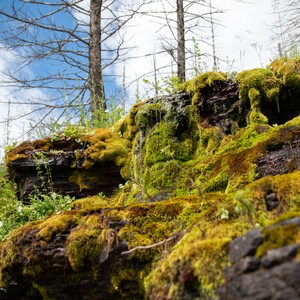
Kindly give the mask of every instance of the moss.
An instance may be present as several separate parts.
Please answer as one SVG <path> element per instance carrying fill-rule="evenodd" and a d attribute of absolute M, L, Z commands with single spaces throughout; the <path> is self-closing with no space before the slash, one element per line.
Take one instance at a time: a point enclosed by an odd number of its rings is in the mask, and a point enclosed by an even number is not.
<path fill-rule="evenodd" d="M 252 106 L 257 108 L 258 104 L 257 101 L 259 100 L 278 101 L 279 94 L 281 82 L 277 79 L 272 71 L 266 69 L 258 68 L 256 69 L 243 71 L 237 75 L 236 79 L 239 85 L 239 93 L 240 99 L 244 102 L 250 102 Z"/>
<path fill-rule="evenodd" d="M 146 128 L 150 128 L 152 127 L 157 123 L 161 122 L 167 111 L 163 108 L 162 103 L 148 103 L 150 104 L 144 103 L 137 112 L 135 119 L 135 122 L 139 129 L 147 130 L 146 129 Z"/>
<path fill-rule="evenodd" d="M 31 151 L 34 149 L 32 143 L 28 141 L 25 141 L 18 146 L 11 150 L 6 154 L 6 165 L 9 165 L 9 163 L 19 159 L 27 158 L 27 151 Z"/>
<path fill-rule="evenodd" d="M 91 197 L 84 198 L 74 201 L 72 204 L 72 208 L 78 210 L 90 210 L 97 209 L 108 206 L 108 198 L 105 197 L 105 198 L 98 196 L 93 196 Z"/>
<path fill-rule="evenodd" d="M 226 238 L 210 240 L 201 240 L 195 237 L 195 233 L 193 232 L 178 244 L 169 256 L 155 269 L 151 273 L 145 280 L 146 291 L 151 298 L 182 299 L 186 297 L 186 293 L 191 293 L 190 297 L 205 299 L 211 298 L 215 296 L 216 289 L 223 283 L 223 269 L 229 264 L 226 251 L 226 247 L 230 240 Z"/>
<path fill-rule="evenodd" d="M 140 269 L 132 263 L 124 262 L 122 269 L 115 270 L 115 273 L 113 269 L 111 276 L 111 282 L 114 289 L 117 290 L 124 299 L 143 299 L 144 293 L 143 279 L 144 275 L 144 270 L 140 270 Z M 134 288 L 129 289 L 124 286 L 124 281 L 127 285 L 131 283 Z"/>
<path fill-rule="evenodd" d="M 298 57 L 293 59 L 283 58 L 278 59 L 272 62 L 268 67 L 271 71 L 273 71 L 276 76 L 281 79 L 284 85 L 291 89 L 298 91 L 300 91 L 300 57 Z"/>
<path fill-rule="evenodd" d="M 172 124 L 164 122 L 158 124 L 148 136 L 146 145 L 145 146 L 145 158 L 144 160 L 145 164 L 150 166 L 158 162 L 165 161 L 172 159 L 176 159 L 182 161 L 187 161 L 191 156 L 193 152 L 193 144 L 191 139 L 187 138 L 181 141 L 179 141 L 172 131 Z"/>
<path fill-rule="evenodd" d="M 274 213 L 273 218 L 277 218 L 279 213 L 298 212 L 300 207 L 300 202 L 299 198 L 300 192 L 300 183 L 299 181 L 300 171 L 296 171 L 289 174 L 285 174 L 273 176 L 267 176 L 263 178 L 257 180 L 251 183 L 246 186 L 252 191 L 254 198 L 264 201 L 267 193 L 274 192 L 277 196 L 280 205 L 278 209 Z"/>
<path fill-rule="evenodd" d="M 291 244 L 295 244 L 300 243 L 300 227 L 295 224 L 289 224 L 287 225 L 277 225 L 266 227 L 263 231 L 263 242 L 258 248 L 256 252 L 256 257 L 260 257 L 267 253 L 270 250 L 280 248 Z"/>
<path fill-rule="evenodd" d="M 117 133 L 123 138 L 133 141 L 135 137 L 138 130 L 138 128 L 135 122 L 135 118 L 138 111 L 143 103 L 141 102 L 140 102 L 133 105 L 129 112 L 125 117 L 125 118 L 116 123 L 113 127 L 113 131 Z"/>
<path fill-rule="evenodd" d="M 120 167 L 120 172 L 122 177 L 126 180 L 130 177 L 130 155 L 132 144 L 128 139 L 121 138 L 119 134 L 110 129 L 95 129 L 95 135 L 88 135 L 81 137 L 82 141 L 88 143 L 89 145 L 88 149 L 84 153 L 84 158 L 83 167 L 87 169 L 91 168 L 95 163 L 113 162 L 116 166 Z"/>
<path fill-rule="evenodd" d="M 73 212 L 64 212 L 64 213 L 52 216 L 47 219 L 38 226 L 39 230 L 38 234 L 37 234 L 40 239 L 43 240 L 47 242 L 51 241 L 56 235 L 58 233 L 63 233 L 70 230 L 71 227 L 75 226 L 77 221 L 76 218 L 76 213 L 74 216 Z"/>
<path fill-rule="evenodd" d="M 75 228 L 71 230 L 70 234 L 66 242 L 66 255 L 74 271 L 78 271 L 83 268 L 87 266 L 94 268 L 93 272 L 96 272 L 99 264 L 98 260 L 103 248 L 106 241 L 102 231 L 101 224 L 98 216 L 91 215 L 87 218 L 85 222 Z"/>
<path fill-rule="evenodd" d="M 180 86 L 180 89 L 189 92 L 193 93 L 192 103 L 195 104 L 199 104 L 199 100 L 201 95 L 201 90 L 205 89 L 207 87 L 211 87 L 221 82 L 222 82 L 226 81 L 227 77 L 228 76 L 224 73 L 220 72 L 208 72 L 201 74 L 194 78 L 184 83 Z"/>

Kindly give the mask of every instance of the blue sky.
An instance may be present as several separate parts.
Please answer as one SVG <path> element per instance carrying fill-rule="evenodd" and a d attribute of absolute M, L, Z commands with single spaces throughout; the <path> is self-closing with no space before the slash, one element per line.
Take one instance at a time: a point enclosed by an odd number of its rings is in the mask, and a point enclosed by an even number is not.
<path fill-rule="evenodd" d="M 271 0 L 251 1 L 253 4 L 247 4 L 234 0 L 212 0 L 213 5 L 225 11 L 223 14 L 219 14 L 217 18 L 222 25 L 216 28 L 216 34 L 217 56 L 221 58 L 219 68 L 224 72 L 238 71 L 267 65 L 276 54 L 270 38 L 271 34 L 270 27 L 273 22 Z M 153 83 L 152 74 L 155 56 L 157 66 L 166 66 L 159 74 L 162 78 L 171 73 L 170 56 L 162 50 L 162 40 L 170 34 L 167 28 L 163 27 L 150 17 L 143 16 L 133 20 L 126 31 L 126 45 L 134 48 L 122 62 L 109 69 L 107 75 L 114 74 L 123 74 L 124 66 L 126 71 L 127 101 L 127 109 L 135 101 L 137 92 L 140 98 L 145 98 L 153 95 L 153 90 L 150 85 L 144 83 L 144 78 Z M 18 91 L 11 87 L 2 87 L 0 89 L 0 98 L 7 100 L 33 99 L 38 96 L 47 99 L 50 95 L 41 89 Z M 0 50 L 0 71 L 17 69 L 19 65 L 17 53 L 13 53 Z M 43 64 L 36 63 L 32 68 L 25 67 L 21 70 L 28 76 L 35 77 L 46 72 L 51 72 L 59 67 L 53 64 Z M 10 124 L 10 142 L 14 140 L 25 131 L 30 121 L 25 116 L 23 119 Z M 114 93 L 120 94 L 123 77 L 105 77 L 107 94 Z M 25 115 L 30 107 L 14 107 L 9 115 Z M 204 71 L 212 68 L 212 62 L 209 56 L 203 56 L 201 63 Z M 212 49 L 199 39 L 198 44 L 201 53 L 212 53 Z M 0 120 L 4 120 L 7 116 L 7 105 L 0 103 L 1 107 L 0 114 Z M 0 124 L 0 134 L 5 138 L 5 124 Z M 8 3 L 4 1 L 0 1 L 0 9 L 4 9 Z M 154 1 L 148 9 L 155 9 L 157 5 Z M 205 39 L 209 37 L 209 31 L 201 37 Z M 61 22 L 68 22 L 72 20 L 63 18 Z M 193 76 L 193 72 L 188 71 L 188 77 Z M 129 57 L 136 57 L 135 60 Z"/>

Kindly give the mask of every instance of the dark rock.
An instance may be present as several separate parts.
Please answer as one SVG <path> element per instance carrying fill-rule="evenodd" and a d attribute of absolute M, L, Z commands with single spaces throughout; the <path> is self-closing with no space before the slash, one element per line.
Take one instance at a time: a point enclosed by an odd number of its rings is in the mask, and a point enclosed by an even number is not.
<path fill-rule="evenodd" d="M 265 201 L 266 207 L 268 211 L 271 211 L 277 208 L 279 204 L 279 199 L 277 198 L 277 194 L 273 192 L 270 193 L 265 196 Z"/>
<path fill-rule="evenodd" d="M 57 154 L 46 152 L 42 153 L 48 161 L 46 162 L 42 159 L 36 160 L 28 152 L 28 158 L 20 159 L 10 162 L 8 166 L 10 171 L 10 177 L 18 186 L 18 192 L 19 198 L 26 202 L 30 194 L 41 192 L 46 193 L 50 191 L 61 194 L 73 196 L 77 198 L 95 195 L 101 192 L 106 195 L 110 195 L 120 184 L 124 184 L 124 179 L 121 177 L 119 168 L 113 162 L 107 162 L 104 164 L 95 164 L 89 169 L 83 169 L 80 163 L 76 158 L 74 151 L 68 151 Z M 77 181 L 73 174 L 82 179 Z"/>
<path fill-rule="evenodd" d="M 280 263 L 285 260 L 291 259 L 291 258 L 295 257 L 296 254 L 298 249 L 300 249 L 300 245 L 288 245 L 288 246 L 277 249 L 273 249 L 268 251 L 266 255 L 264 255 L 261 259 L 261 265 L 266 268 L 272 267 L 274 265 Z"/>
<path fill-rule="evenodd" d="M 235 263 L 241 259 L 242 258 L 246 256 L 255 254 L 255 252 L 258 246 L 262 243 L 263 239 L 262 231 L 259 229 L 255 229 L 236 239 L 231 242 L 229 252 L 229 256 L 231 263 Z"/>
<path fill-rule="evenodd" d="M 219 291 L 219 297 L 223 300 L 240 300 L 244 299 L 251 300 L 281 300 L 290 299 L 295 300 L 300 298 L 300 263 L 296 258 L 300 248 L 300 245 L 296 243 L 287 245 L 282 247 L 268 250 L 265 254 L 260 257 L 253 256 L 260 244 L 264 243 L 261 232 L 254 230 L 233 241 L 230 246 L 230 259 L 233 265 L 226 270 L 225 283 Z M 277 228 L 281 226 L 289 226 L 291 225 L 300 226 L 300 218 L 297 217 L 292 219 L 286 220 L 270 226 L 266 227 L 266 231 Z M 237 254 L 240 249 L 242 254 Z"/>
<path fill-rule="evenodd" d="M 292 224 L 297 226 L 300 227 L 300 217 L 293 217 L 295 218 L 288 219 L 269 226 L 267 226 L 267 229 L 275 228 L 275 227 L 288 225 L 292 225 Z"/>
<path fill-rule="evenodd" d="M 200 99 L 201 103 L 199 110 L 200 116 L 203 121 L 201 122 L 211 126 L 216 126 L 220 127 L 225 134 L 229 134 L 233 132 L 237 127 L 246 127 L 246 117 L 250 110 L 250 107 L 248 107 L 240 100 L 238 96 L 238 92 L 239 92 L 237 83 L 230 80 L 223 82 L 219 82 L 212 87 L 207 87 L 202 90 Z"/>
<path fill-rule="evenodd" d="M 258 269 L 260 265 L 260 261 L 254 256 L 248 256 L 246 257 L 241 259 L 231 267 L 226 270 L 226 277 L 229 278 L 233 277 L 239 274 L 242 274 L 246 272 L 250 272 L 254 271 Z"/>
<path fill-rule="evenodd" d="M 300 149 L 300 140 L 292 140 L 290 143 L 275 143 L 268 148 L 268 153 L 260 157 L 257 162 L 257 168 L 258 178 L 263 177 L 271 175 L 275 175 L 289 173 L 296 170 L 300 170 L 300 157 L 299 153 Z"/>
<path fill-rule="evenodd" d="M 245 299 L 249 300 L 286 299 L 299 299 L 300 293 L 300 263 L 288 262 L 270 269 L 267 273 L 264 269 L 242 275 L 236 277 L 226 284 L 226 291 L 220 295 L 221 299 L 228 300 L 240 300 Z M 282 297 L 282 290 L 286 290 L 290 293 L 283 298 Z"/>

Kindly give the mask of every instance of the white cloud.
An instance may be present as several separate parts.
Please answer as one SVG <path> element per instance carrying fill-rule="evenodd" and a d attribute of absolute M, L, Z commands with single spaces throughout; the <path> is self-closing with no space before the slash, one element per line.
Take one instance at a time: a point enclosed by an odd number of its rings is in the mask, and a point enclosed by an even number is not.
<path fill-rule="evenodd" d="M 271 5 L 271 0 L 257 1 L 253 4 L 240 3 L 235 0 L 212 0 L 212 5 L 226 12 L 215 16 L 223 26 L 217 26 L 216 31 L 217 56 L 221 58 L 219 67 L 223 71 L 230 71 L 266 66 L 272 57 L 272 53 L 269 47 L 271 32 L 269 26 L 273 20 Z M 154 53 L 157 67 L 168 66 L 157 75 L 161 77 L 171 74 L 170 55 L 166 52 L 162 52 L 162 43 L 166 44 L 167 39 L 173 39 L 166 25 L 166 21 L 156 19 L 143 14 L 140 18 L 134 18 L 126 29 L 127 45 L 134 48 L 125 59 L 126 73 L 126 80 L 127 84 L 131 83 L 140 78 L 138 86 L 141 98 L 146 96 L 149 89 L 149 84 L 143 83 L 143 78 L 154 81 L 153 75 L 148 75 L 154 71 Z M 206 24 L 200 22 L 194 34 L 189 34 L 188 38 L 195 37 L 202 55 L 204 53 L 212 54 L 212 49 L 206 42 L 211 43 L 210 28 L 203 32 L 203 25 Z M 137 84 L 135 83 L 128 87 L 127 92 L 130 100 L 130 104 L 135 101 L 135 97 L 137 92 Z M 212 60 L 210 56 L 205 56 L 201 58 L 202 67 L 211 70 L 212 66 Z M 159 2 L 152 2 L 147 7 L 148 11 L 162 10 Z M 119 64 L 115 66 L 116 73 L 122 74 L 123 64 Z M 187 47 L 193 51 L 193 44 L 187 41 Z M 190 68 L 194 61 L 190 60 L 186 63 Z M 118 84 L 122 85 L 122 78 L 118 78 Z M 193 76 L 192 72 L 188 71 L 187 77 Z M 168 1 L 161 1 L 166 4 L 165 8 L 170 9 L 167 5 Z M 135 59 L 129 57 L 140 57 Z M 202 40 L 198 38 L 198 33 Z M 171 41 L 175 46 L 175 41 Z M 173 70 L 176 71 L 175 65 Z M 151 95 L 153 95 L 153 89 Z"/>

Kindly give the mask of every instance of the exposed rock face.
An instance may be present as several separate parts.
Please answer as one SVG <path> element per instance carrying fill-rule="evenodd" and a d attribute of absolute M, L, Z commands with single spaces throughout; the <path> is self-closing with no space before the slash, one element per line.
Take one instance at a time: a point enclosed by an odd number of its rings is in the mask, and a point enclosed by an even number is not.
<path fill-rule="evenodd" d="M 294 238 L 287 236 L 293 234 L 297 235 L 300 231 L 300 217 L 288 220 L 265 228 L 264 230 L 253 230 L 233 241 L 230 245 L 229 255 L 232 266 L 226 270 L 226 280 L 222 291 L 220 294 L 220 299 L 232 300 L 247 299 L 256 300 L 271 299 L 282 300 L 287 299 L 296 300 L 300 298 L 300 263 L 298 257 L 300 249 L 300 243 L 295 242 Z M 286 240 L 286 246 L 280 240 Z M 286 236 L 281 235 L 286 234 Z"/>
<path fill-rule="evenodd" d="M 90 146 L 88 142 L 83 143 L 82 141 L 78 142 L 75 138 L 64 137 L 57 141 L 52 141 L 48 138 L 37 143 L 33 142 L 25 142 L 15 149 L 16 154 L 14 154 L 15 158 L 9 161 L 8 166 L 10 174 L 10 178 L 18 184 L 18 192 L 20 199 L 26 200 L 30 194 L 52 192 L 73 196 L 77 198 L 95 195 L 100 192 L 106 195 L 111 195 L 118 185 L 125 182 L 120 173 L 120 167 L 116 165 L 112 159 L 101 162 L 95 161 L 89 168 L 84 167 L 86 157 L 85 153 Z"/>
<path fill-rule="evenodd" d="M 203 124 L 207 124 L 210 126 L 216 126 L 220 127 L 225 134 L 229 134 L 238 128 L 246 126 L 246 117 L 250 110 L 250 107 L 242 103 L 238 96 L 239 91 L 237 83 L 230 80 L 226 80 L 228 81 L 216 83 L 212 88 L 206 87 L 201 93 L 200 100 L 202 104 L 199 109 L 201 118 L 203 120 Z"/>
<path fill-rule="evenodd" d="M 283 174 L 292 172 L 295 170 L 300 170 L 300 133 L 295 132 L 291 141 L 284 142 L 280 142 L 274 145 L 270 144 L 268 147 L 268 153 L 260 157 L 257 162 L 257 171 L 260 177 L 271 175 Z M 285 140 L 288 140 L 289 136 L 286 136 Z"/>

